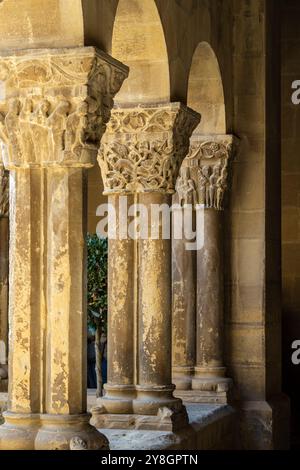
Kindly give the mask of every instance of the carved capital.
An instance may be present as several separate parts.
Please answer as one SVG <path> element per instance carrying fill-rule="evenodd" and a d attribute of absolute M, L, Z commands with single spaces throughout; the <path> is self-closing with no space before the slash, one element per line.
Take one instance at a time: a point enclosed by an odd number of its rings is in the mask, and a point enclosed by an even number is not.
<path fill-rule="evenodd" d="M 9 175 L 7 171 L 5 171 L 0 165 L 0 217 L 8 217 L 9 205 Z"/>
<path fill-rule="evenodd" d="M 7 169 L 56 165 L 63 166 L 90 166 L 94 163 L 103 133 L 109 120 L 114 96 L 119 90 L 128 73 L 128 68 L 106 54 L 92 47 L 82 48 L 67 49 L 41 49 L 15 52 L 14 56 L 0 57 L 0 75 L 3 100 L 0 104 L 0 137 L 2 141 L 2 159 Z"/>
<path fill-rule="evenodd" d="M 149 106 L 125 109 L 121 108 L 113 109 L 110 121 L 101 143 L 98 159 L 104 183 L 105 194 L 115 193 L 161 192 L 170 194 L 174 192 L 176 179 L 178 175 L 180 165 L 189 148 L 189 138 L 201 119 L 199 114 L 179 103 L 172 103 L 165 105 Z"/>
<path fill-rule="evenodd" d="M 182 205 L 185 204 L 202 205 L 206 208 L 214 208 L 221 211 L 224 207 L 224 197 L 229 184 L 229 178 L 230 162 L 232 159 L 237 142 L 237 139 L 231 135 L 214 135 L 210 136 L 194 135 L 191 140 L 189 152 L 185 158 L 180 169 L 180 173 L 176 183 L 176 192 L 175 201 Z"/>

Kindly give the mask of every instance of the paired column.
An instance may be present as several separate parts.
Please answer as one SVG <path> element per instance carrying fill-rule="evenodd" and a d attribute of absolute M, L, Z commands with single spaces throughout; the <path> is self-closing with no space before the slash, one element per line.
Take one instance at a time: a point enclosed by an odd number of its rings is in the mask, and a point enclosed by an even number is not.
<path fill-rule="evenodd" d="M 189 137 L 199 121 L 199 115 L 179 103 L 165 105 L 113 110 L 111 120 L 101 145 L 99 160 L 104 182 L 105 192 L 117 214 L 116 240 L 109 239 L 109 294 L 108 305 L 109 315 L 108 342 L 109 346 L 108 355 L 109 370 L 105 396 L 98 400 L 98 405 L 93 414 L 94 421 L 99 426 L 173 430 L 178 426 L 183 426 L 187 421 L 186 413 L 181 401 L 173 396 L 174 386 L 171 379 L 171 269 L 170 208 L 176 180 L 180 165 L 189 147 Z M 167 217 L 153 216 L 153 210 L 164 210 Z M 122 207 L 121 200 L 126 200 L 127 208 Z M 139 212 L 138 220 L 130 217 Z M 167 235 L 162 229 L 166 222 Z M 134 208 L 129 206 L 134 202 Z"/>
<path fill-rule="evenodd" d="M 8 210 L 9 206 L 9 179 L 8 172 L 0 167 L 0 391 L 2 392 L 7 391 L 8 365 L 8 269 L 9 263 L 8 261 L 9 229 Z"/>
<path fill-rule="evenodd" d="M 194 135 L 191 140 L 190 150 L 182 165 L 176 185 L 176 201 L 180 206 L 189 205 L 194 208 L 195 213 L 198 247 L 193 251 L 187 250 L 186 240 L 175 240 L 173 248 L 173 379 L 176 385 L 176 394 L 186 400 L 198 402 L 227 402 L 231 381 L 226 376 L 223 347 L 224 339 L 224 286 L 223 273 L 224 269 L 223 248 L 223 215 L 224 201 L 229 181 L 229 169 L 233 151 L 234 138 L 230 135 L 218 135 L 210 136 Z"/>
<path fill-rule="evenodd" d="M 10 174 L 10 273 L 9 314 L 10 323 L 9 388 L 8 411 L 4 414 L 5 422 L 0 428 L 0 449 L 93 449 L 108 448 L 108 441 L 89 422 L 90 417 L 86 412 L 86 296 L 85 268 L 86 200 L 86 170 L 94 164 L 101 138 L 109 118 L 114 94 L 118 91 L 128 72 L 127 68 L 93 48 L 75 48 L 62 50 L 21 51 L 14 56 L 1 58 L 1 70 L 5 85 L 5 102 L 0 130 L 3 147 L 2 157 L 4 165 Z"/>

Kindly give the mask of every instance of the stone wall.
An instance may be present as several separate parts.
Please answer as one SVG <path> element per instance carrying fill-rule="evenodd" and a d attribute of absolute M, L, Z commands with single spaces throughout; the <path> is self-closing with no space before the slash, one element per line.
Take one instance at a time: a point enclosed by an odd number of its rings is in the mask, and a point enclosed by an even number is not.
<path fill-rule="evenodd" d="M 300 158 L 299 154 L 300 136 L 300 105 L 292 105 L 291 96 L 293 91 L 291 87 L 294 80 L 300 80 L 300 63 L 299 59 L 300 43 L 299 17 L 300 13 L 300 3 L 295 0 L 282 0 L 282 39 L 281 43 L 282 59 L 282 185 L 282 269 L 283 291 L 283 381 L 284 391 L 289 394 L 291 398 L 293 422 L 295 428 L 299 422 L 300 410 L 299 403 L 300 381 L 300 366 L 293 365 L 291 361 L 291 345 L 294 340 L 300 339 L 300 202 Z M 298 425 L 298 435 L 300 434 Z"/>
<path fill-rule="evenodd" d="M 1 31 L 0 50 L 46 47 L 67 47 L 83 45 L 83 32 L 82 9 L 80 0 L 18 0 L 16 5 L 16 0 L 2 0 L 0 3 L 0 27 Z"/>

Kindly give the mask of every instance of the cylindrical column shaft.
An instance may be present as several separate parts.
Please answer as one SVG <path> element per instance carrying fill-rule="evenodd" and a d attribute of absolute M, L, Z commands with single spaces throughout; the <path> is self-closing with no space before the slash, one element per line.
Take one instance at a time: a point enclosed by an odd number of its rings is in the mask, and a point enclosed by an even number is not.
<path fill-rule="evenodd" d="M 6 422 L 11 425 L 5 432 L 0 434 L 0 444 L 1 448 L 15 449 L 14 445 L 19 449 L 34 448 L 34 441 L 37 432 L 38 418 L 43 406 L 41 396 L 43 388 L 41 363 L 43 351 L 44 340 L 42 330 L 42 318 L 45 313 L 45 309 L 43 293 L 43 229 L 42 224 L 43 202 L 41 194 L 41 188 L 43 184 L 43 169 L 21 169 L 10 171 L 10 233 L 9 322 L 10 326 L 9 339 L 9 347 L 10 351 L 9 360 L 9 390 L 8 411 L 5 416 Z M 12 423 L 19 422 L 22 416 L 21 426 L 15 429 Z"/>
<path fill-rule="evenodd" d="M 111 195 L 108 199 L 109 204 L 114 210 L 116 224 L 114 237 L 109 237 L 108 295 L 108 382 L 105 386 L 106 395 L 97 401 L 102 404 L 109 413 L 132 413 L 132 400 L 135 396 L 134 377 L 134 356 L 135 352 L 134 343 L 134 312 L 135 296 L 134 281 L 135 277 L 134 268 L 134 241 L 127 234 L 128 220 L 120 202 L 122 196 L 116 195 Z M 134 202 L 134 198 L 131 194 L 124 198 L 128 207 Z"/>
<path fill-rule="evenodd" d="M 160 230 L 158 239 L 151 238 L 151 233 L 148 233 L 148 238 L 139 240 L 138 275 L 138 289 L 139 293 L 138 300 L 139 311 L 138 320 L 138 371 L 137 398 L 134 403 L 134 409 L 136 413 L 145 414 L 155 414 L 161 406 L 181 407 L 181 401 L 173 397 L 174 386 L 171 381 L 171 243 L 170 238 L 164 239 L 162 231 L 162 216 L 159 225 Z M 148 217 L 148 228 L 156 224 L 151 215 L 151 204 L 164 205 L 168 208 L 171 204 L 171 195 L 157 193 L 141 193 L 139 197 L 139 203 L 147 209 Z M 170 213 L 168 222 L 170 226 Z"/>
<path fill-rule="evenodd" d="M 9 219 L 5 216 L 0 216 L 0 391 L 6 391 L 7 381 L 4 382 L 8 375 L 7 366 L 8 362 L 8 278 L 9 268 L 8 270 L 9 262 L 8 257 L 9 251 L 8 247 L 9 241 Z M 3 389 L 2 384 L 6 384 Z"/>
<path fill-rule="evenodd" d="M 199 379 L 200 383 L 203 378 L 224 377 L 225 373 L 225 369 L 223 361 L 224 299 L 223 268 L 223 259 L 222 252 L 223 248 L 222 229 L 222 212 L 212 208 L 213 209 L 204 209 L 203 226 L 203 247 L 197 252 L 197 362 L 195 370 L 195 377 L 193 381 L 193 388 L 197 389 Z"/>
<path fill-rule="evenodd" d="M 196 358 L 195 356 L 196 352 L 196 254 L 195 250 L 189 250 L 188 245 L 192 240 L 186 240 L 183 233 L 182 239 L 177 239 L 173 238 L 172 245 L 172 378 L 177 390 L 189 390 L 191 386 Z M 177 215 L 183 220 L 183 210 L 180 208 L 174 208 L 173 215 L 173 222 L 175 222 Z M 181 214 L 177 214 L 180 210 Z"/>
<path fill-rule="evenodd" d="M 86 224 L 85 210 L 86 206 L 86 195 L 85 172 L 82 168 L 61 168 L 47 169 L 47 199 L 48 203 L 47 218 L 47 253 L 48 265 L 47 288 L 48 299 L 47 304 L 47 354 L 46 377 L 47 383 L 46 412 L 52 414 L 77 414 L 86 412 L 86 296 L 85 271 L 80 268 L 86 264 L 85 240 Z"/>

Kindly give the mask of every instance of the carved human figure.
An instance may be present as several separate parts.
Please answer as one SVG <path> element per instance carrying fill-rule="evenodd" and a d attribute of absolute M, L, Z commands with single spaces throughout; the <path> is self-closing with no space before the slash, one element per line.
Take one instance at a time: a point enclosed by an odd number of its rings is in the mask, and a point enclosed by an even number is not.
<path fill-rule="evenodd" d="M 209 205 L 210 198 L 209 187 L 210 186 L 209 184 L 211 173 L 211 167 L 207 165 L 204 165 L 202 169 L 202 174 L 205 181 L 205 203 L 208 207 Z"/>
<path fill-rule="evenodd" d="M 39 104 L 31 116 L 31 129 L 34 147 L 35 157 L 35 162 L 39 159 L 46 162 L 49 158 L 49 154 L 50 150 L 49 145 L 49 129 L 47 126 L 47 120 L 49 115 L 50 109 L 50 102 L 44 98 Z"/>
<path fill-rule="evenodd" d="M 194 181 L 190 177 L 190 169 L 187 167 L 182 167 L 181 170 L 180 176 L 177 181 L 176 186 L 176 190 L 178 194 L 179 199 L 179 203 L 182 207 L 183 204 L 194 204 L 197 198 L 195 185 Z"/>
<path fill-rule="evenodd" d="M 228 175 L 227 168 L 227 161 L 226 164 L 222 167 L 220 176 L 219 177 L 216 183 L 216 208 L 220 210 L 221 209 L 222 209 L 224 195 L 227 188 L 227 184 L 226 183 Z"/>
<path fill-rule="evenodd" d="M 50 147 L 53 153 L 53 158 L 59 151 L 63 151 L 65 147 L 65 136 L 67 119 L 68 113 L 70 109 L 70 103 L 65 100 L 61 100 L 55 108 L 50 116 L 48 117 L 47 122 L 48 127 L 51 129 L 48 139 L 50 139 Z"/>
<path fill-rule="evenodd" d="M 202 170 L 203 169 L 199 168 L 198 177 L 198 193 L 199 197 L 198 198 L 199 204 L 205 204 L 206 200 L 206 190 L 208 182 L 208 178 L 204 175 Z"/>
<path fill-rule="evenodd" d="M 86 102 L 88 106 L 88 126 L 86 130 L 86 135 L 88 136 L 88 140 L 94 143 L 97 143 L 99 132 L 99 128 L 101 128 L 103 124 L 103 118 L 101 114 L 101 110 L 99 107 L 99 103 L 96 99 L 92 97 L 88 97 L 87 101 Z"/>
<path fill-rule="evenodd" d="M 16 98 L 12 98 L 9 102 L 8 112 L 5 118 L 5 124 L 7 131 L 8 136 L 9 144 L 12 149 L 12 151 L 15 156 L 16 161 L 21 161 L 22 156 L 22 152 L 20 138 L 20 127 L 19 123 L 20 107 L 20 100 Z"/>
<path fill-rule="evenodd" d="M 31 98 L 27 98 L 22 101 L 20 110 L 19 119 L 19 132 L 22 150 L 25 160 L 30 159 L 34 152 L 34 140 L 32 132 L 32 126 L 31 122 L 33 110 L 33 102 Z"/>
<path fill-rule="evenodd" d="M 87 118 L 88 110 L 88 103 L 83 101 L 79 106 L 73 113 L 69 115 L 66 124 L 65 147 L 67 151 L 69 151 L 73 153 L 76 152 L 76 148 L 81 147 L 85 144 L 85 131 L 88 126 L 88 116 Z"/>
<path fill-rule="evenodd" d="M 212 173 L 209 179 L 209 207 L 214 208 L 212 207 L 216 207 L 216 189 L 217 189 L 216 185 L 218 180 L 220 176 L 221 168 L 220 163 L 217 163 L 217 164 L 213 166 Z"/>

